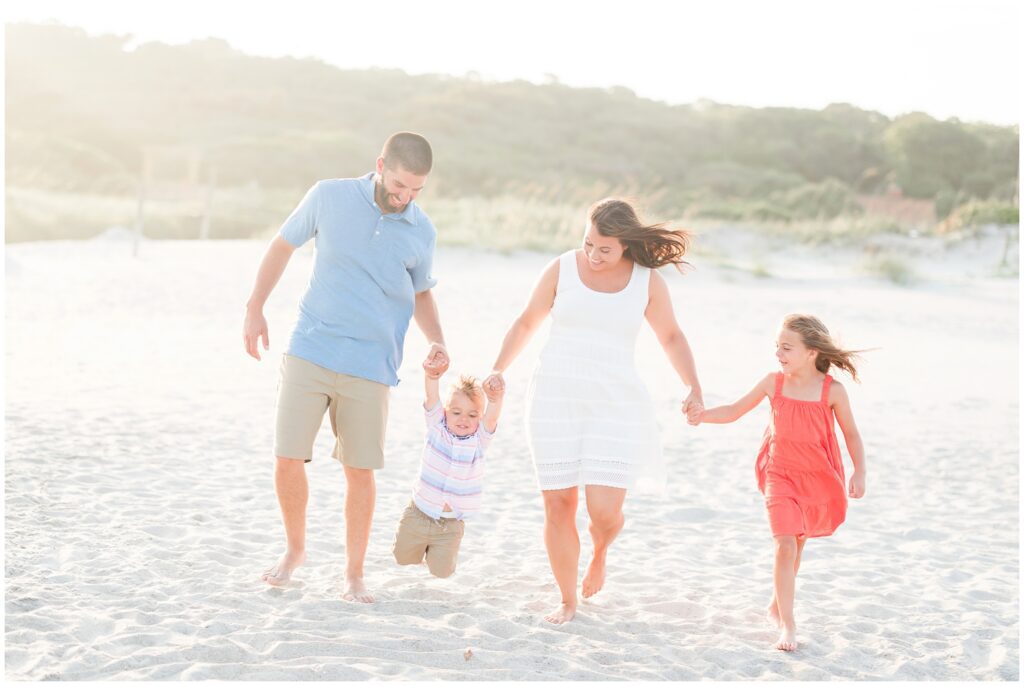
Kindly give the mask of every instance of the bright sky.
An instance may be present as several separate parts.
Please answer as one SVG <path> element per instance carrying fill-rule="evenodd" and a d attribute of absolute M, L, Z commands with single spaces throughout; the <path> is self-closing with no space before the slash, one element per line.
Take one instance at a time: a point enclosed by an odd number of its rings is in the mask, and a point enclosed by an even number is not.
<path fill-rule="evenodd" d="M 820 108 L 832 102 L 846 102 L 892 116 L 920 110 L 937 117 L 1015 125 L 1020 120 L 1021 60 L 1021 11 L 1016 0 L 519 0 L 498 3 L 485 0 L 423 0 L 339 1 L 292 0 L 267 4 L 187 0 L 164 1 L 72 0 L 7 0 L 5 21 L 57 21 L 96 33 L 134 34 L 139 40 L 178 43 L 210 36 L 222 38 L 244 53 L 271 56 L 314 56 L 343 68 L 388 67 L 412 73 L 478 74 L 487 80 L 525 79 L 542 83 L 550 73 L 569 86 L 626 86 L 642 96 L 672 103 L 689 103 L 704 98 L 727 104 Z"/>

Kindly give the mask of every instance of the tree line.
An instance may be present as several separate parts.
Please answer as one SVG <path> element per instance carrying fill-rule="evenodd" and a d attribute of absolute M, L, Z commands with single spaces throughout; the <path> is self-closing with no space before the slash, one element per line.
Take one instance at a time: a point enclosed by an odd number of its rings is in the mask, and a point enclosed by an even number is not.
<path fill-rule="evenodd" d="M 641 189 L 662 214 L 776 221 L 823 219 L 861 212 L 860 196 L 891 194 L 932 202 L 938 220 L 970 201 L 1017 207 L 1019 129 L 912 113 L 894 118 L 839 102 L 819 110 L 745 107 L 705 102 L 676 106 L 641 98 L 626 88 L 572 88 L 559 83 L 486 82 L 472 76 L 411 76 L 395 69 L 344 70 L 313 59 L 267 58 L 245 55 L 214 38 L 176 47 L 153 42 L 134 46 L 129 35 L 90 36 L 80 29 L 58 25 L 12 24 L 6 25 L 6 174 L 8 190 L 8 240 L 31 235 L 40 212 L 21 211 L 12 190 L 100 197 L 131 197 L 137 194 L 144 148 L 201 149 L 204 166 L 214 169 L 218 193 L 248 190 L 279 197 L 283 208 L 317 179 L 358 175 L 369 171 L 385 136 L 399 129 L 424 133 L 435 149 L 435 170 L 430 179 L 431 197 L 492 199 L 517 195 L 535 202 L 588 202 L 594 189 Z M 217 235 L 246 235 L 244 221 Z M 157 170 L 172 182 L 182 170 Z"/>

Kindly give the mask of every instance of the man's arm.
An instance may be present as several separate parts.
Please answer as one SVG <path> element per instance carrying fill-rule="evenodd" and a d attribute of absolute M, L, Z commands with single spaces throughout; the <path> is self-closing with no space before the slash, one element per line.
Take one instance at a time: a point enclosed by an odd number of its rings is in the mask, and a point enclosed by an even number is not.
<path fill-rule="evenodd" d="M 243 328 L 243 339 L 246 352 L 257 360 L 261 360 L 257 343 L 262 337 L 264 350 L 269 350 L 269 335 L 267 322 L 263 314 L 263 307 L 271 292 L 278 282 L 295 248 L 278 234 L 270 243 L 260 265 L 252 292 L 246 306 L 246 313 Z"/>
<path fill-rule="evenodd" d="M 440 376 L 447 370 L 450 363 L 440 322 L 438 309 L 430 288 L 415 295 L 414 318 L 418 326 L 431 346 L 424 364 L 425 369 L 431 369 Z"/>

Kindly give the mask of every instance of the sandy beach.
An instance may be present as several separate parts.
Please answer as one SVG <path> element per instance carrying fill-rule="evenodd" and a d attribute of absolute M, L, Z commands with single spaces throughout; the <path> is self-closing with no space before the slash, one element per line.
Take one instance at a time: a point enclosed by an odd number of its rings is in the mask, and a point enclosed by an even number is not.
<path fill-rule="evenodd" d="M 567 626 L 553 628 L 541 618 L 559 599 L 541 539 L 542 507 L 523 434 L 523 394 L 544 330 L 509 371 L 507 405 L 488 456 L 484 513 L 468 525 L 456 575 L 440 581 L 418 567 L 398 567 L 390 555 L 394 531 L 417 471 L 422 434 L 420 361 L 428 346 L 411 326 L 399 386 L 392 391 L 385 469 L 377 474 L 377 505 L 367 563 L 368 580 L 379 601 L 370 607 L 342 601 L 344 479 L 325 425 L 309 465 L 308 562 L 285 589 L 268 588 L 258 576 L 283 550 L 283 534 L 272 481 L 272 437 L 278 366 L 311 267 L 311 250 L 298 251 L 266 307 L 272 348 L 259 364 L 243 354 L 242 312 L 265 241 L 143 241 L 137 259 L 124 239 L 19 244 L 6 246 L 5 676 L 17 680 L 393 680 L 1019 680 L 1019 506 L 1018 279 L 990 276 L 1002 245 L 997 240 L 909 256 L 920 277 L 907 287 L 861 273 L 858 255 L 760 246 L 769 277 L 747 268 L 737 239 L 723 235 L 708 244 L 735 263 L 693 257 L 697 270 L 683 277 L 664 269 L 681 325 L 691 342 L 708 405 L 733 401 L 774 367 L 774 328 L 787 311 L 816 313 L 848 346 L 868 348 L 859 386 L 842 375 L 867 449 L 867 496 L 851 503 L 847 521 L 832 538 L 809 541 L 797 583 L 796 614 L 801 648 L 789 655 L 770 648 L 776 633 L 762 618 L 771 593 L 772 545 L 752 467 L 767 416 L 766 403 L 733 425 L 688 427 L 677 411 L 685 392 L 646 326 L 638 342 L 638 367 L 656 402 L 668 469 L 667 494 L 626 498 L 626 527 L 610 552 L 608 583 Z M 486 374 L 504 333 L 551 253 L 498 254 L 442 247 L 437 254 L 438 299 L 455 372 Z M 583 507 L 581 574 L 591 552 Z"/>

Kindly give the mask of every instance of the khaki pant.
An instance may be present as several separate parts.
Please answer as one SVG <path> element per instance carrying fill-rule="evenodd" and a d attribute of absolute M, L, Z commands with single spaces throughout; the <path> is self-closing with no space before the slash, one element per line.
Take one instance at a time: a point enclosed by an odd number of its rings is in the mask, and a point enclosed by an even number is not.
<path fill-rule="evenodd" d="M 393 550 L 394 556 L 399 565 L 419 564 L 425 559 L 431 574 L 445 579 L 455 572 L 457 555 L 464 533 L 465 525 L 463 521 L 452 518 L 432 519 L 411 502 L 404 511 L 397 530 Z"/>
<path fill-rule="evenodd" d="M 383 451 L 390 389 L 387 385 L 332 371 L 298 357 L 282 355 L 274 447 L 276 456 L 311 461 L 313 444 L 322 423 L 324 412 L 329 410 L 332 432 L 337 437 L 332 455 L 346 466 L 365 469 L 381 469 L 384 461 Z"/>

